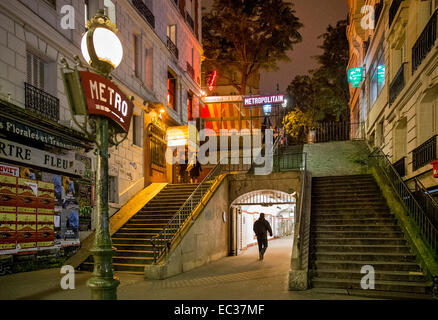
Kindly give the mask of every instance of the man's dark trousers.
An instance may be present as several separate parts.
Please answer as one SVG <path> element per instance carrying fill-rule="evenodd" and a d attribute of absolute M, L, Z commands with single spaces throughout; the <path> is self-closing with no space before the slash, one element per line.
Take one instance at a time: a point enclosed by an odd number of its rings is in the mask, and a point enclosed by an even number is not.
<path fill-rule="evenodd" d="M 260 236 L 262 237 L 257 237 L 257 240 L 260 254 L 263 256 L 268 246 L 268 240 L 267 236 Z"/>

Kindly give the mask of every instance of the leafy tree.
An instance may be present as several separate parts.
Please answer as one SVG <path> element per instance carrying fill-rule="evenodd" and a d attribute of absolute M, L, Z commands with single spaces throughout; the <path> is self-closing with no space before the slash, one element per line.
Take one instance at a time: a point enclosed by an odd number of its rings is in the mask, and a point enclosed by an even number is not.
<path fill-rule="evenodd" d="M 293 102 L 293 107 L 300 110 L 308 117 L 310 122 L 325 121 L 349 121 L 349 90 L 346 72 L 349 58 L 348 53 L 348 41 L 346 35 L 346 30 L 347 22 L 344 20 L 338 22 L 335 27 L 330 25 L 325 33 L 319 37 L 323 39 L 323 43 L 320 47 L 323 51 L 322 55 L 314 57 L 318 63 L 318 68 L 309 71 L 309 75 L 300 75 L 294 78 L 287 89 L 288 94 Z"/>
<path fill-rule="evenodd" d="M 300 144 L 305 142 L 308 130 L 307 129 L 313 126 L 313 122 L 312 117 L 298 109 L 294 109 L 296 110 L 291 111 L 284 117 L 283 122 L 284 128 L 287 134 L 289 134 L 295 144 Z"/>
<path fill-rule="evenodd" d="M 234 78 L 230 77 L 226 79 L 243 95 L 247 94 L 246 90 L 248 78 L 262 70 L 278 70 L 277 61 L 288 61 L 287 51 L 292 50 L 294 45 L 302 40 L 298 31 L 302 26 L 295 14 L 291 4 L 282 0 L 215 0 L 211 12 L 203 15 L 203 41 L 205 64 L 221 71 L 220 75 L 224 77 L 231 74 L 233 70 L 237 71 L 238 76 Z"/>

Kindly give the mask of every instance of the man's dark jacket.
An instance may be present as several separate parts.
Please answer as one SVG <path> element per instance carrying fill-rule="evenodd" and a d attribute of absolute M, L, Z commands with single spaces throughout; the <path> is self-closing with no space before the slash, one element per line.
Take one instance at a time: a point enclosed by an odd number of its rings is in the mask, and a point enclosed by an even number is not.
<path fill-rule="evenodd" d="M 264 219 L 259 218 L 254 224 L 253 230 L 258 238 L 265 237 L 267 237 L 267 232 L 269 231 L 270 236 L 272 236 L 272 230 L 270 225 L 268 221 Z"/>

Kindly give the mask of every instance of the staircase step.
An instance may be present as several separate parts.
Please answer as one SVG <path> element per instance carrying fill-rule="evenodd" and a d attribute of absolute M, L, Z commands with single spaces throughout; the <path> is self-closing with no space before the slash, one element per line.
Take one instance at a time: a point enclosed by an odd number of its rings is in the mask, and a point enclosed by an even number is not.
<path fill-rule="evenodd" d="M 358 224 L 365 225 L 397 225 L 397 221 L 393 217 L 385 218 L 363 218 L 358 215 L 357 217 L 353 218 L 339 219 L 339 217 L 334 218 L 332 217 L 321 217 L 321 215 L 317 215 L 319 216 L 312 219 L 312 223 L 319 225 L 354 225 Z"/>
<path fill-rule="evenodd" d="M 112 236 L 114 239 L 121 238 L 136 238 L 146 240 L 150 239 L 154 236 L 158 234 L 160 232 L 154 232 L 146 234 L 147 233 L 132 233 L 122 232 L 118 232 Z"/>
<path fill-rule="evenodd" d="M 375 280 L 375 291 L 382 291 L 405 292 L 416 293 L 421 294 L 425 294 L 430 291 L 431 284 L 427 282 L 413 282 L 393 281 Z M 318 278 L 314 278 L 312 281 L 313 287 L 318 288 L 332 288 L 355 289 L 361 289 L 360 281 L 356 281 L 347 279 L 340 279 Z"/>
<path fill-rule="evenodd" d="M 387 253 L 411 253 L 409 246 L 403 245 L 356 245 L 348 244 L 344 245 L 338 244 L 315 244 L 316 253 L 331 252 L 353 252 L 357 253 L 362 252 Z M 347 243 L 349 241 L 344 241 Z"/>
<path fill-rule="evenodd" d="M 403 238 L 403 233 L 398 231 L 384 231 L 386 232 L 378 231 L 323 231 L 313 231 L 312 234 L 317 238 L 374 238 Z"/>
<path fill-rule="evenodd" d="M 415 262 L 415 255 L 408 253 L 386 253 L 364 252 L 317 252 L 315 255 L 316 261 L 321 260 L 327 260 L 350 261 L 377 261 L 381 262 L 385 261 L 392 262 Z"/>
<path fill-rule="evenodd" d="M 375 209 L 367 208 L 363 208 L 359 207 L 355 208 L 319 208 L 313 208 L 313 205 L 312 207 L 312 217 L 317 216 L 327 215 L 328 214 L 333 215 L 335 214 L 345 216 L 355 215 L 356 216 L 363 216 L 368 214 L 372 214 L 376 216 L 378 216 L 384 214 L 388 215 L 390 212 L 388 208 L 373 208 Z"/>
<path fill-rule="evenodd" d="M 380 271 L 374 273 L 374 280 L 395 281 L 414 282 L 427 280 L 425 276 L 422 272 L 395 271 Z M 323 270 L 315 271 L 314 275 L 318 278 L 333 279 L 345 279 L 352 280 L 356 279 L 360 281 L 364 276 L 365 274 L 361 273 L 360 270 L 338 270 Z"/>
<path fill-rule="evenodd" d="M 378 212 L 373 212 L 366 211 L 362 212 L 347 212 L 329 213 L 325 213 L 317 212 L 312 215 L 312 221 L 337 220 L 346 221 L 350 220 L 369 219 L 394 219 L 394 216 L 386 211 Z"/>
<path fill-rule="evenodd" d="M 144 257 L 124 256 L 113 256 L 113 264 L 118 264 L 116 263 L 125 264 L 135 264 L 133 265 L 139 264 L 144 265 L 152 263 L 154 259 L 153 260 L 153 256 L 149 257 Z"/>
<path fill-rule="evenodd" d="M 315 260 L 314 263 L 316 271 L 323 270 L 334 270 L 332 269 L 341 270 L 360 270 L 365 265 L 372 265 L 376 271 L 401 271 L 422 272 L 418 264 L 414 262 L 402 262 L 380 261 L 367 261 L 343 260 Z"/>
<path fill-rule="evenodd" d="M 349 203 L 347 202 L 338 204 L 328 203 L 321 204 L 323 203 L 312 203 L 312 212 L 321 211 L 339 212 L 343 210 L 347 211 L 366 210 L 389 210 L 389 209 L 386 203 L 370 203 L 364 202 L 360 203 L 354 202 Z"/>
<path fill-rule="evenodd" d="M 408 242 L 405 239 L 397 237 L 395 238 L 373 238 L 369 237 L 363 238 L 365 237 L 359 238 L 357 237 L 345 238 L 321 237 L 314 240 L 316 245 L 404 245 Z"/>
<path fill-rule="evenodd" d="M 141 250 L 120 250 L 118 248 L 115 254 L 115 257 L 143 257 L 147 258 L 152 257 L 153 259 L 154 251 L 152 250 L 147 251 Z"/>
<path fill-rule="evenodd" d="M 375 225 L 356 224 L 352 225 L 337 225 L 327 224 L 325 221 L 324 224 L 316 224 L 311 228 L 312 232 L 315 231 L 345 231 L 343 232 L 352 231 L 377 231 L 381 232 L 388 231 L 396 231 L 394 232 L 401 231 L 399 226 L 395 224 L 389 225 L 381 225 L 383 224 Z"/>

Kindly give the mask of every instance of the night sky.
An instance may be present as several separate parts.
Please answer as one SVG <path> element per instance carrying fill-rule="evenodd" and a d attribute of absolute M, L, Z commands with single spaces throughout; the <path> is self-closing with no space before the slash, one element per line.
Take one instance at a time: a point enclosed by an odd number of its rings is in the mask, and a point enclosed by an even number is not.
<path fill-rule="evenodd" d="M 329 24 L 335 25 L 338 20 L 346 19 L 348 12 L 348 7 L 347 0 L 293 0 L 295 12 L 304 26 L 299 30 L 304 40 L 295 46 L 293 51 L 289 55 L 292 61 L 285 63 L 279 63 L 279 70 L 275 72 L 262 72 L 260 85 L 262 94 L 274 93 L 276 88 L 276 83 L 280 83 L 280 89 L 283 93 L 295 75 L 306 74 L 308 70 L 315 67 L 315 62 L 312 56 L 318 55 L 322 52 L 318 47 L 321 43 L 322 39 L 318 39 L 318 36 L 324 33 Z M 203 0 L 202 5 L 208 8 L 214 0 Z"/>

